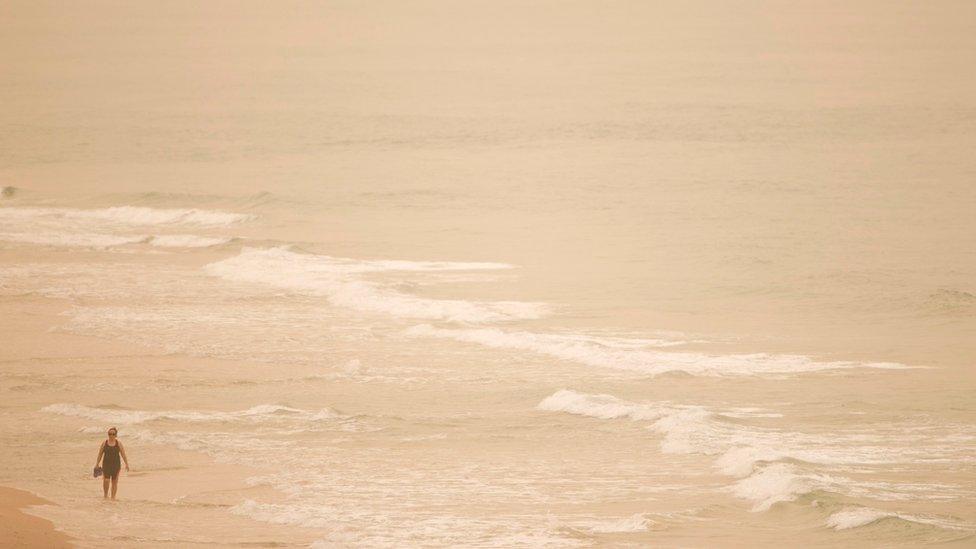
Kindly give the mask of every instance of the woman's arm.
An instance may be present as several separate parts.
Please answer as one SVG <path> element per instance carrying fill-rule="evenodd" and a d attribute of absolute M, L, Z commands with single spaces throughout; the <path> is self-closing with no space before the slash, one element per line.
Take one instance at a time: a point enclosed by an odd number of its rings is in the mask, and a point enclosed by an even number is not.
<path fill-rule="evenodd" d="M 95 467 L 98 467 L 102 459 L 106 442 L 104 440 L 100 446 L 96 460 Z"/>
<path fill-rule="evenodd" d="M 127 458 L 124 447 L 119 439 L 117 442 L 120 452 L 120 454 L 125 464 L 126 471 L 129 471 L 129 466 Z"/>

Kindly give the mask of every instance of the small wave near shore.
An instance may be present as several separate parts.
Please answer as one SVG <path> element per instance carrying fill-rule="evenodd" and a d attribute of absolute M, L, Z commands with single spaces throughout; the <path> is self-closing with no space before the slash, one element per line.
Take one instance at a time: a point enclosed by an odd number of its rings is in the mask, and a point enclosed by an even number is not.
<path fill-rule="evenodd" d="M 364 312 L 385 314 L 397 318 L 415 318 L 478 323 L 540 318 L 548 313 L 549 309 L 545 304 L 515 301 L 483 301 L 427 298 L 401 292 L 388 285 L 364 279 L 361 275 L 368 273 L 401 272 L 435 272 L 510 269 L 510 265 L 495 263 L 419 262 L 395 260 L 367 261 L 300 253 L 279 247 L 275 248 L 244 248 L 239 255 L 207 265 L 204 270 L 209 274 L 229 281 L 254 283 L 326 297 L 334 305 Z"/>
<path fill-rule="evenodd" d="M 605 420 L 625 419 L 649 423 L 648 429 L 662 436 L 659 447 L 663 453 L 704 455 L 713 457 L 713 467 L 722 474 L 736 479 L 725 489 L 736 497 L 750 501 L 754 512 L 767 511 L 777 503 L 790 502 L 818 493 L 833 494 L 840 498 L 864 498 L 880 501 L 897 501 L 933 498 L 937 499 L 966 497 L 969 492 L 964 486 L 945 484 L 932 485 L 900 484 L 854 478 L 848 471 L 882 470 L 886 467 L 922 466 L 928 461 L 942 462 L 963 459 L 960 452 L 947 450 L 956 437 L 952 434 L 939 437 L 921 432 L 916 425 L 892 425 L 883 432 L 864 430 L 824 434 L 805 433 L 751 424 L 750 419 L 780 416 L 770 411 L 751 408 L 716 408 L 667 402 L 630 402 L 610 395 L 582 393 L 561 389 L 538 403 L 537 410 L 564 413 Z M 905 519 L 906 515 L 858 508 L 833 514 L 827 524 L 838 530 L 852 528 L 891 516 Z M 940 527 L 952 523 L 934 519 L 920 522 Z M 902 444 L 892 444 L 895 433 L 900 433 Z"/>
<path fill-rule="evenodd" d="M 773 354 L 709 354 L 687 351 L 666 351 L 659 348 L 682 345 L 686 342 L 655 339 L 599 338 L 578 334 L 551 334 L 504 330 L 495 328 L 440 328 L 429 325 L 417 325 L 405 331 L 405 336 L 450 339 L 500 349 L 529 351 L 591 366 L 635 372 L 652 376 L 670 372 L 682 372 L 693 375 L 708 376 L 777 375 L 852 368 L 905 369 L 910 367 L 902 364 L 885 362 L 817 361 L 803 355 Z"/>
<path fill-rule="evenodd" d="M 90 222 L 123 225 L 161 225 L 176 224 L 206 226 L 225 226 L 252 220 L 254 215 L 192 208 L 161 209 L 137 206 L 114 206 L 109 208 L 93 209 L 22 207 L 10 207 L 0 208 L 0 221 L 39 222 L 63 221 L 74 222 Z"/>
<path fill-rule="evenodd" d="M 286 420 L 307 421 L 332 420 L 344 418 L 340 413 L 328 408 L 312 411 L 293 408 L 287 406 L 267 404 L 258 405 L 244 410 L 226 412 L 218 411 L 151 411 L 122 409 L 113 407 L 93 407 L 76 404 L 59 403 L 46 406 L 40 411 L 66 416 L 80 417 L 110 424 L 130 425 L 165 420 L 196 423 L 213 422 L 270 422 Z"/>
<path fill-rule="evenodd" d="M 169 234 L 165 231 L 179 227 L 213 232 L 253 220 L 255 216 L 249 214 L 192 208 L 174 208 L 164 209 L 139 206 L 115 206 L 107 208 L 91 209 L 40 207 L 0 207 L 0 241 L 31 245 L 76 248 L 89 248 L 99 250 L 142 244 L 163 248 L 201 248 L 217 246 L 230 242 L 234 238 L 226 235 Z"/>

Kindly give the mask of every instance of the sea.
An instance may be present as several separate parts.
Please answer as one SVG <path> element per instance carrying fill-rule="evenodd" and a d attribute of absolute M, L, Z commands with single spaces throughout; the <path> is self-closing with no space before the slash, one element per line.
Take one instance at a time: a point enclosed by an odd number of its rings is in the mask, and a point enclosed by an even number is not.
<path fill-rule="evenodd" d="M 905 547 L 976 544 L 976 106 L 976 82 L 967 68 L 976 45 L 976 18 L 969 3 L 472 2 L 422 2 L 69 4 L 17 3 L 0 17 L 6 71 L 0 83 L 0 446 L 0 483 L 34 491 L 57 504 L 34 509 L 87 547 Z M 133 469 L 120 480 L 119 501 L 105 502 L 89 468 L 108 427 L 117 426 Z"/>

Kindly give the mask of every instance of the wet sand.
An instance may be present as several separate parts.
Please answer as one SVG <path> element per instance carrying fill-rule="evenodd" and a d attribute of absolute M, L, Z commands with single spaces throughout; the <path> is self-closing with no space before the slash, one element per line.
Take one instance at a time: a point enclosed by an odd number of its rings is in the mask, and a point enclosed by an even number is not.
<path fill-rule="evenodd" d="M 0 539 L 4 546 L 13 547 L 59 549 L 72 547 L 69 537 L 55 528 L 51 521 L 30 514 L 31 507 L 41 505 L 52 505 L 52 503 L 26 491 L 0 486 Z"/>
<path fill-rule="evenodd" d="M 116 501 L 102 499 L 102 480 L 91 478 L 91 469 L 105 429 L 82 433 L 70 422 L 56 422 L 41 431 L 34 431 L 29 420 L 16 426 L 8 424 L 6 445 L 11 449 L 0 477 L 3 484 L 23 486 L 39 492 L 55 491 L 59 504 L 52 504 L 25 491 L 5 488 L 1 496 L 11 493 L 9 512 L 4 510 L 3 519 L 16 518 L 11 535 L 25 535 L 27 525 L 31 527 L 30 547 L 43 547 L 47 537 L 35 537 L 49 528 L 51 540 L 68 539 L 59 531 L 75 532 L 83 547 L 111 544 L 150 548 L 166 542 L 188 547 L 235 546 L 244 543 L 281 543 L 305 546 L 316 538 L 300 529 L 254 522 L 247 518 L 228 515 L 227 510 L 251 497 L 274 503 L 281 496 L 264 486 L 247 483 L 259 470 L 216 460 L 204 449 L 188 451 L 175 444 L 149 443 L 130 439 L 131 431 L 123 427 L 119 437 L 126 445 L 132 471 L 121 471 Z M 162 387 L 208 383 L 216 376 L 245 382 L 275 377 L 275 367 L 171 356 L 156 349 L 127 343 L 64 333 L 57 329 L 70 305 L 59 299 L 34 298 L 0 302 L 0 317 L 20 319 L 16 325 L 8 326 L 10 335 L 3 357 L 5 407 L 11 413 L 34 419 L 38 403 L 91 398 L 97 400 L 131 402 L 114 389 L 127 386 L 137 379 L 152 379 L 163 392 L 138 398 L 150 406 L 164 409 L 171 400 Z M 174 528 L 188 513 L 195 517 L 192 528 Z M 28 505 L 48 505 L 30 510 L 32 514 L 16 516 L 16 509 Z M 251 372 L 242 376 L 242 365 Z"/>

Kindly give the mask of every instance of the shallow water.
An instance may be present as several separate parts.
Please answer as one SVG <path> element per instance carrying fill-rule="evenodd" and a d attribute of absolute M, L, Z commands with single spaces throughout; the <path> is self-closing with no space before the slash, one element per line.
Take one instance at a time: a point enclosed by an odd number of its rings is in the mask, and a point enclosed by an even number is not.
<path fill-rule="evenodd" d="M 8 342 L 0 353 L 0 438 L 6 448 L 0 482 L 34 490 L 62 506 L 41 510 L 86 545 L 516 546 L 912 545 L 971 541 L 976 528 L 976 377 L 976 214 L 973 82 L 963 70 L 976 33 L 966 5 L 819 4 L 817 9 L 749 2 L 735 10 L 705 2 L 680 9 L 636 3 L 492 4 L 296 5 L 286 8 L 199 6 L 123 7 L 119 19 L 26 3 L 3 15 L 0 42 L 18 47 L 3 81 L 0 223 L 0 306 Z M 116 424 L 134 462 L 119 504 L 100 504 L 86 473 L 102 432 Z M 80 38 L 88 46 L 65 57 L 63 48 Z"/>

